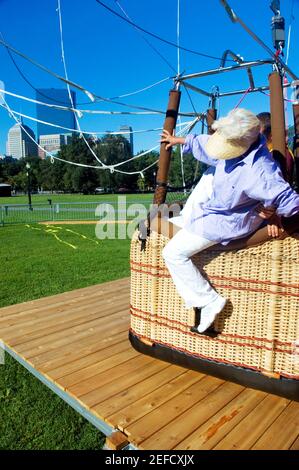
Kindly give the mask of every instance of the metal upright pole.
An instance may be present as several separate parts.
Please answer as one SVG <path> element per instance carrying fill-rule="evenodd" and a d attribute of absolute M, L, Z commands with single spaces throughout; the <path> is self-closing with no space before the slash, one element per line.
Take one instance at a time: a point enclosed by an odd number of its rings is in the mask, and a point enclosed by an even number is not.
<path fill-rule="evenodd" d="M 156 180 L 156 185 L 153 203 L 159 205 L 164 203 L 166 198 L 167 190 L 167 185 L 169 169 L 170 165 L 171 153 L 171 149 L 166 150 L 166 144 L 161 142 L 160 150 L 160 154 L 158 166 L 158 170 Z M 169 94 L 169 100 L 167 109 L 166 116 L 163 128 L 172 134 L 176 126 L 181 94 L 179 90 L 171 90 Z"/>
<path fill-rule="evenodd" d="M 278 161 L 281 167 L 283 174 L 286 174 L 286 142 L 285 119 L 284 100 L 283 93 L 282 78 L 278 72 L 274 72 L 269 75 L 270 93 L 271 126 L 272 134 L 273 156 L 276 161 Z"/>
<path fill-rule="evenodd" d="M 299 103 L 297 104 L 293 104 L 294 127 L 294 134 L 295 132 L 294 139 L 294 144 L 293 148 L 295 160 L 295 167 L 296 177 L 295 175 L 296 181 L 296 188 L 299 193 Z"/>

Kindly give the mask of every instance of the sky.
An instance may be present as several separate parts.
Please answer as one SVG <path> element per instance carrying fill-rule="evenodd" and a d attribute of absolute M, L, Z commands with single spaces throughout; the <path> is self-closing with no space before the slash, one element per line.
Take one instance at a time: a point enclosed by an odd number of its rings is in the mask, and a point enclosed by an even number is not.
<path fill-rule="evenodd" d="M 65 57 L 69 79 L 81 85 L 88 90 L 104 97 L 113 97 L 139 90 L 166 78 L 166 81 L 146 91 L 120 100 L 125 103 L 166 111 L 169 90 L 174 86 L 172 78 L 178 70 L 178 58 L 177 49 L 137 31 L 133 27 L 111 14 L 94 0 L 61 0 Z M 0 0 L 0 29 L 5 40 L 14 47 L 60 75 L 64 74 L 61 54 L 57 0 Z M 266 59 L 269 55 L 237 24 L 233 24 L 218 0 L 180 0 L 180 45 L 219 58 L 228 49 L 248 60 Z M 136 24 L 172 42 L 177 42 L 177 22 L 178 0 L 102 0 L 111 8 L 123 15 L 120 6 Z M 267 44 L 272 48 L 270 0 L 229 0 L 230 5 L 238 16 Z M 117 131 L 121 125 L 129 125 L 135 130 L 145 130 L 162 127 L 164 119 L 162 115 L 119 116 L 115 115 L 107 116 L 93 115 L 80 118 L 81 129 L 88 131 Z M 0 45 L 0 79 L 4 82 L 6 90 L 35 99 L 35 92 L 22 78 L 12 62 L 5 48 Z M 249 88 L 246 71 L 240 71 L 191 80 L 194 86 L 210 91 L 216 84 L 222 92 Z M 299 42 L 299 0 L 281 0 L 281 14 L 286 18 L 286 30 L 290 22 L 291 9 L 293 3 L 293 19 L 289 65 L 299 75 L 299 50 L 294 48 Z M 20 57 L 14 56 L 19 68 L 35 88 L 65 88 L 64 84 L 53 77 L 41 71 Z M 181 50 L 179 56 L 180 72 L 187 74 L 218 68 L 221 61 L 203 57 Z M 193 107 L 186 92 L 182 88 L 181 112 L 192 112 L 194 107 L 197 112 L 204 112 L 208 106 L 208 98 L 190 91 Z M 269 97 L 259 93 L 246 96 L 241 106 L 249 109 L 256 113 L 269 110 Z M 134 134 L 134 151 L 138 152 L 158 145 L 159 131 Z M 5 145 L 9 128 L 15 123 L 4 108 L 0 108 L 0 154 L 5 153 Z M 6 97 L 11 109 L 36 117 L 35 105 L 10 97 Z M 135 111 L 112 103 L 101 102 L 96 104 L 88 103 L 77 108 L 115 111 Z M 267 85 L 271 65 L 253 69 L 256 85 Z M 219 105 L 220 115 L 224 115 L 239 103 L 240 95 L 221 99 Z M 78 103 L 90 101 L 79 91 L 76 98 Z M 25 123 L 36 132 L 35 122 L 24 119 Z M 148 45 L 147 40 L 158 50 L 159 54 Z M 198 125 L 193 132 L 201 132 Z M 291 116 L 291 105 L 289 105 L 289 119 Z M 190 118 L 182 118 L 183 123 Z"/>

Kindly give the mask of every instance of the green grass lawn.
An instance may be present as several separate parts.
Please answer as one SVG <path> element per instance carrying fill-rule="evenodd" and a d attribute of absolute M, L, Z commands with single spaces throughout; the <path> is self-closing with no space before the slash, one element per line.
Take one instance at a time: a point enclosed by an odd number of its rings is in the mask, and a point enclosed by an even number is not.
<path fill-rule="evenodd" d="M 97 240 L 94 225 L 80 225 L 56 226 L 49 228 L 37 224 L 27 226 L 19 225 L 0 227 L 0 261 L 1 265 L 0 276 L 0 307 L 67 291 L 128 276 L 129 272 L 129 240 Z M 0 449 L 99 449 L 103 442 L 103 435 L 6 354 L 5 364 L 0 366 Z"/>
<path fill-rule="evenodd" d="M 107 194 L 93 195 L 71 194 L 54 194 L 44 195 L 32 194 L 32 204 L 36 204 L 38 203 L 45 204 L 49 204 L 48 199 L 51 199 L 53 203 L 66 202 L 108 202 L 116 202 L 118 196 L 125 196 L 129 202 L 133 201 L 134 202 L 142 200 L 143 201 L 152 202 L 153 198 L 153 193 L 140 193 L 136 194 Z M 14 196 L 10 197 L 0 197 L 0 205 L 13 204 L 28 204 L 28 196 Z"/>

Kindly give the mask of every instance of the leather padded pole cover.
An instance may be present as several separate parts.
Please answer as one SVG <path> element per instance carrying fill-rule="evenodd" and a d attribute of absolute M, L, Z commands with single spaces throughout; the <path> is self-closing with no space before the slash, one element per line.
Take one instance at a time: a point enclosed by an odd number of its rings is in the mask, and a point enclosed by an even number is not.
<path fill-rule="evenodd" d="M 160 153 L 157 176 L 156 182 L 156 186 L 154 198 L 154 203 L 159 205 L 164 203 L 166 198 L 167 190 L 168 175 L 169 171 L 171 155 L 171 149 L 167 150 L 165 149 L 166 145 L 165 143 L 161 143 L 160 149 Z M 167 111 L 165 120 L 163 128 L 172 134 L 176 126 L 178 112 L 179 108 L 181 92 L 175 90 L 171 90 L 169 94 L 169 99 Z"/>
<path fill-rule="evenodd" d="M 208 134 L 211 135 L 214 133 L 214 132 L 211 126 L 212 126 L 213 122 L 217 119 L 217 111 L 215 108 L 211 108 L 207 110 L 207 114 L 206 118 L 208 129 Z"/>
<path fill-rule="evenodd" d="M 273 152 L 273 156 L 276 161 L 278 161 L 284 174 L 286 173 L 286 142 L 285 121 L 284 102 L 282 82 L 279 72 L 274 72 L 269 75 L 270 95 L 271 124 L 272 136 Z"/>
<path fill-rule="evenodd" d="M 294 126 L 294 131 L 295 135 L 294 140 L 294 150 L 295 162 L 296 182 L 297 190 L 299 190 L 299 104 L 294 104 L 293 106 Z"/>

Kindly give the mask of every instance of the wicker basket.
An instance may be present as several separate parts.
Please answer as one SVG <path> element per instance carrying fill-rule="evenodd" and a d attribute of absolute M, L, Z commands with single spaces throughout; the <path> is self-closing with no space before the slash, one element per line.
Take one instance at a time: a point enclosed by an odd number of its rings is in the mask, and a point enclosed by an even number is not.
<path fill-rule="evenodd" d="M 195 325 L 195 314 L 193 309 L 186 309 L 183 301 L 177 292 L 162 257 L 162 249 L 168 243 L 168 238 L 156 232 L 152 232 L 143 252 L 136 231 L 131 244 L 131 334 L 145 342 L 164 346 L 195 358 L 211 360 L 217 363 L 235 366 L 255 371 L 276 378 L 288 378 L 299 382 L 299 338 L 299 241 L 291 237 L 281 241 L 271 241 L 260 246 L 232 252 L 213 251 L 213 247 L 195 256 L 193 260 L 198 267 L 206 272 L 211 283 L 219 293 L 228 299 L 227 305 L 214 324 L 215 336 L 193 333 L 190 328 Z"/>

